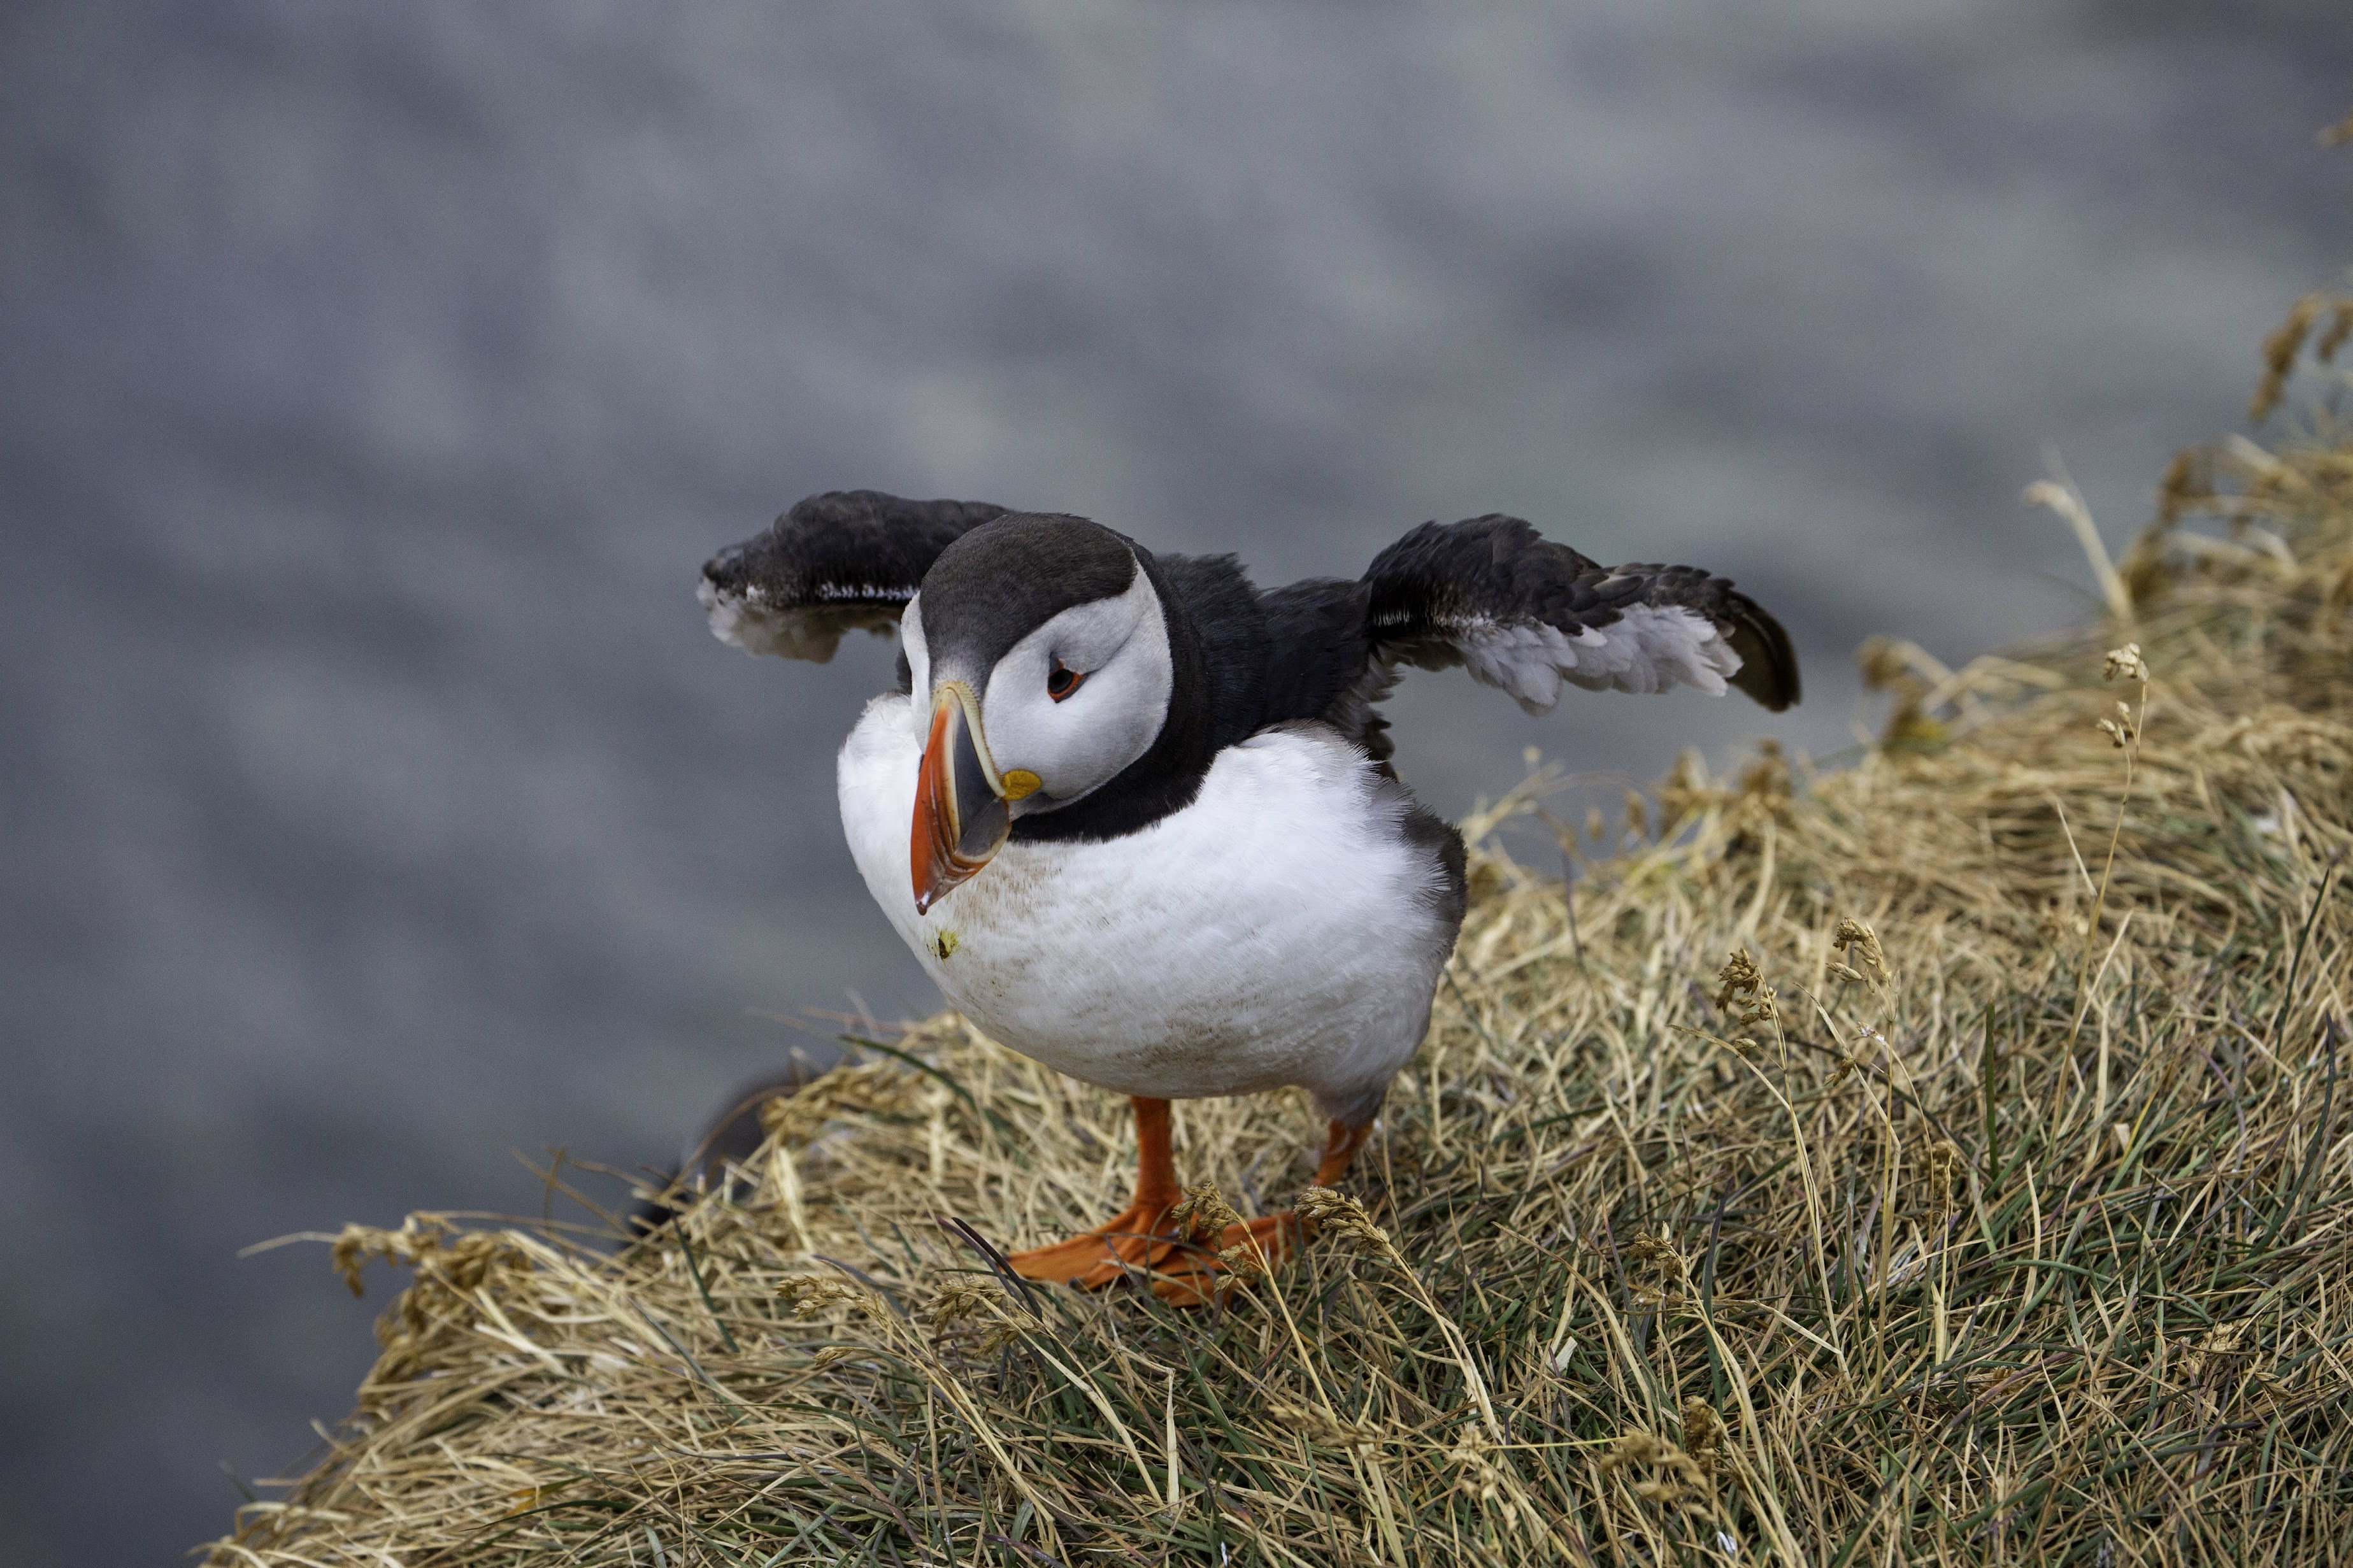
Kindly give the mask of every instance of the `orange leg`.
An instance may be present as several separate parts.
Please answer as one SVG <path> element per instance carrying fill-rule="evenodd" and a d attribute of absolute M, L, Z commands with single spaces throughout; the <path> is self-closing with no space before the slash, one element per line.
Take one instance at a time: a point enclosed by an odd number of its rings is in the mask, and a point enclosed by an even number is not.
<path fill-rule="evenodd" d="M 1183 1195 L 1175 1175 L 1170 1142 L 1170 1115 L 1168 1100 L 1134 1097 L 1139 1140 L 1139 1170 L 1132 1205 L 1107 1223 L 1058 1244 L 1011 1255 L 1008 1259 L 1016 1272 L 1027 1279 L 1053 1282 L 1073 1282 L 1097 1289 L 1123 1278 L 1129 1268 L 1147 1268 L 1176 1247 L 1175 1228 L 1166 1222 L 1168 1215 Z"/>
<path fill-rule="evenodd" d="M 1215 1244 L 1221 1253 L 1242 1247 L 1242 1256 L 1270 1268 L 1283 1260 L 1306 1236 L 1305 1223 L 1290 1211 L 1227 1226 Z M 1161 1264 L 1154 1289 L 1165 1298 L 1181 1305 L 1199 1304 L 1231 1288 L 1232 1280 L 1215 1278 L 1227 1268 L 1220 1259 L 1209 1258 L 1204 1247 Z M 1372 1121 L 1352 1128 L 1336 1120 L 1330 1122 L 1326 1148 L 1315 1177 L 1316 1185 L 1332 1186 L 1343 1178 L 1372 1131 Z"/>
<path fill-rule="evenodd" d="M 1373 1125 L 1369 1121 L 1362 1126 L 1349 1127 L 1335 1119 L 1330 1123 L 1327 1146 L 1315 1177 L 1315 1184 L 1322 1186 L 1335 1186 L 1347 1172 L 1354 1159 L 1369 1137 Z"/>
<path fill-rule="evenodd" d="M 1181 1306 L 1205 1305 L 1233 1287 L 1231 1271 L 1215 1254 L 1238 1247 L 1270 1268 L 1282 1259 L 1300 1237 L 1300 1222 L 1288 1211 L 1229 1226 L 1212 1243 L 1181 1237 L 1168 1217 L 1184 1194 L 1175 1174 L 1169 1133 L 1169 1105 L 1166 1100 L 1134 1097 L 1139 1142 L 1139 1169 L 1134 1199 L 1128 1207 L 1107 1223 L 1063 1242 L 1010 1256 L 1014 1270 L 1026 1279 L 1102 1289 L 1142 1271 L 1161 1298 Z M 1315 1181 L 1326 1186 L 1340 1180 L 1370 1133 L 1371 1123 L 1352 1129 L 1335 1120 Z"/>

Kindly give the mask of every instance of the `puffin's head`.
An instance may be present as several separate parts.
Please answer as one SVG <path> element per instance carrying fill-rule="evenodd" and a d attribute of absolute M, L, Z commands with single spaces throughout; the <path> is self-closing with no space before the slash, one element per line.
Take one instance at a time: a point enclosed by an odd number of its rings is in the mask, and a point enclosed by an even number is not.
<path fill-rule="evenodd" d="M 1004 844 L 1015 816 L 1058 810 L 1108 783 L 1151 749 L 1167 718 L 1176 677 L 1163 603 L 1132 544 L 1122 536 L 1083 518 L 1014 513 L 971 530 L 941 552 L 903 614 L 902 632 L 919 737 L 924 746 L 913 822 L 912 870 L 918 912 L 981 869 Z"/>

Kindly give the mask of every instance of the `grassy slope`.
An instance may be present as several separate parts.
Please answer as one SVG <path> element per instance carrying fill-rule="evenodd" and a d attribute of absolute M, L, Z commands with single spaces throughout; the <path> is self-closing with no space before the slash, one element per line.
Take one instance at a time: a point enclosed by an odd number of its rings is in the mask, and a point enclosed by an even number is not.
<path fill-rule="evenodd" d="M 354 1415 L 318 1468 L 213 1549 L 214 1563 L 1384 1563 L 2317 1560 L 2349 1550 L 2348 1128 L 2353 1084 L 2338 1082 L 2353 915 L 2338 861 L 2353 835 L 2353 447 L 2327 433 L 2269 454 L 2241 441 L 2176 462 L 2158 523 L 2107 584 L 2124 624 L 1949 674 L 1900 644 L 1866 650 L 1900 700 L 1887 742 L 1851 770 L 1797 784 L 1769 754 L 1731 785 L 1683 772 L 1660 795 L 1668 834 L 1583 868 L 1571 927 L 1560 884 L 1489 855 L 1427 1047 L 1398 1084 L 1354 1194 L 1365 1206 L 1224 1311 L 1176 1313 L 1141 1293 L 1008 1292 L 937 1219 L 956 1215 L 1003 1246 L 1037 1242 L 1100 1218 L 1132 1168 L 1124 1102 L 1056 1077 L 941 1018 L 789 1103 L 741 1184 L 617 1259 L 545 1229 L 348 1231 L 338 1261 L 384 1253 L 415 1268 Z M 1177 1108 L 1179 1166 L 1247 1210 L 1290 1201 L 1319 1131 L 1302 1100 L 1270 1097 Z M 1762 989 L 1716 1004 L 1732 949 L 1754 954 Z M 2102 652 L 2132 638 L 2149 677 L 2103 682 Z M 1886 970 L 1837 939 L 1845 919 L 1873 930 Z M 2094 726 L 2125 701 L 2130 745 Z"/>

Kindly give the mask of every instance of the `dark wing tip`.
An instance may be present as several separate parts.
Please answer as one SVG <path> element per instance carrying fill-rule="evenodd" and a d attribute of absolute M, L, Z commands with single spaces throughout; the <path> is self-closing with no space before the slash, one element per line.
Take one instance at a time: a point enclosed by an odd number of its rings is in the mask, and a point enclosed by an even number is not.
<path fill-rule="evenodd" d="M 754 574 L 754 552 L 759 537 L 728 545 L 716 552 L 702 566 L 702 581 L 711 592 L 739 595 L 751 585 Z"/>
<path fill-rule="evenodd" d="M 1800 700 L 1801 684 L 1798 661 L 1787 632 L 1774 616 L 1742 594 L 1728 595 L 1729 642 L 1743 662 L 1730 684 L 1772 712 L 1782 712 Z"/>
<path fill-rule="evenodd" d="M 698 591 L 716 636 L 748 651 L 820 662 L 829 659 L 845 631 L 861 629 L 888 634 L 932 563 L 948 544 L 969 530 L 1004 515 L 1004 509 L 988 503 L 908 500 L 872 490 L 840 490 L 806 496 L 761 533 L 716 552 L 702 567 Z"/>

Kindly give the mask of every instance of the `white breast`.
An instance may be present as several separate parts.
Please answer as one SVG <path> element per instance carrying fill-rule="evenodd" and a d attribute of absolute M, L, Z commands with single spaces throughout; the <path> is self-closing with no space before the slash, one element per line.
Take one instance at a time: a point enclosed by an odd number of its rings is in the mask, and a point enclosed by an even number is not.
<path fill-rule="evenodd" d="M 839 785 L 845 834 L 871 894 L 953 1005 L 995 1038 L 1059 1070 L 1122 1093 L 1167 1098 L 1229 1095 L 1302 1084 L 1334 1115 L 1369 1106 L 1419 1043 L 1453 933 L 1437 911 L 1439 866 L 1399 830 L 1404 795 L 1379 779 L 1360 752 L 1324 726 L 1298 725 L 1268 731 L 1219 753 L 1194 804 L 1134 834 L 1102 843 L 1009 843 L 986 868 L 920 916 L 914 910 L 909 855 L 918 753 L 908 697 L 889 694 L 871 702 L 840 754 Z"/>

